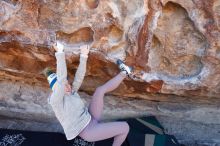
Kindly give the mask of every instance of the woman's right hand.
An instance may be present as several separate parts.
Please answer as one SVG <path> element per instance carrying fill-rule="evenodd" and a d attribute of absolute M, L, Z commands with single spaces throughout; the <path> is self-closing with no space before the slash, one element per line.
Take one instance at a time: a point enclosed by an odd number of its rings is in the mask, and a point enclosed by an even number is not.
<path fill-rule="evenodd" d="M 53 48 L 57 53 L 58 49 L 56 43 L 53 44 Z"/>
<path fill-rule="evenodd" d="M 63 44 L 59 43 L 61 42 L 56 42 L 53 46 L 54 50 L 57 52 L 63 52 L 64 48 Z"/>

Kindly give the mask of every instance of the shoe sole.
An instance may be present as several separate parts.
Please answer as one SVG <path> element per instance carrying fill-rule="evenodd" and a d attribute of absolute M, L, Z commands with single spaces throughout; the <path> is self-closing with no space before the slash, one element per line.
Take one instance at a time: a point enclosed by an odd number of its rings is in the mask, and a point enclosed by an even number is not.
<path fill-rule="evenodd" d="M 134 68 L 125 64 L 122 60 L 118 59 L 117 62 L 118 67 L 119 66 L 123 63 L 125 65 L 129 67 L 131 74 L 133 72 Z"/>

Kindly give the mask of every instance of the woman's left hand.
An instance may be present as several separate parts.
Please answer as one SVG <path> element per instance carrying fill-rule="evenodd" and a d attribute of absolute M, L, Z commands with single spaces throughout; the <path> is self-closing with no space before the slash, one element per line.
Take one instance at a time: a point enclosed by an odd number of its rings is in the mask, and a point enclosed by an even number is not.
<path fill-rule="evenodd" d="M 85 46 L 80 46 L 81 52 L 81 54 L 87 56 L 90 50 L 90 46 L 88 45 L 83 45 Z"/>

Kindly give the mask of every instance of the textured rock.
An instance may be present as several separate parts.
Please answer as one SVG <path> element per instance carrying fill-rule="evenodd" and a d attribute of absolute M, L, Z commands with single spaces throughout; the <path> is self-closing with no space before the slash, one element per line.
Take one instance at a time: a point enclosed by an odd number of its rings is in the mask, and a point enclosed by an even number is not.
<path fill-rule="evenodd" d="M 78 46 L 84 44 L 92 44 L 93 58 L 91 55 L 88 70 L 88 76 L 97 80 L 103 81 L 101 75 L 97 70 L 102 70 L 103 76 L 112 77 L 117 71 L 115 67 L 104 71 L 102 68 L 91 69 L 96 63 L 101 61 L 106 66 L 114 63 L 117 58 L 125 60 L 130 64 L 135 66 L 136 72 L 145 71 L 148 76 L 144 82 L 137 79 L 137 86 L 144 86 L 138 93 L 158 92 L 168 94 L 174 94 L 187 96 L 192 95 L 212 97 L 219 97 L 220 93 L 219 86 L 220 82 L 219 65 L 220 54 L 219 53 L 219 1 L 190 1 L 186 3 L 181 0 L 165 0 L 145 1 L 141 0 L 128 2 L 124 1 L 110 1 L 106 0 L 102 1 L 93 0 L 77 1 L 53 1 L 49 0 L 43 1 L 24 1 L 20 0 L 14 1 L 7 0 L 1 1 L 0 14 L 1 67 L 1 74 L 6 73 L 12 80 L 12 74 L 16 79 L 20 71 L 36 77 L 36 80 L 32 83 L 46 84 L 41 74 L 42 70 L 47 66 L 51 66 L 55 68 L 53 50 L 50 49 L 55 40 L 61 40 L 65 45 L 67 54 L 69 55 L 69 68 L 72 69 L 76 67 L 77 61 L 77 57 L 79 53 Z M 128 81 L 123 85 L 127 88 L 132 87 L 132 83 Z M 88 91 L 94 86 L 83 89 Z M 154 75 L 156 81 L 151 82 Z M 15 56 L 17 64 L 13 63 Z M 23 61 L 26 65 L 21 65 Z M 70 64 L 75 63 L 75 66 Z"/>
<path fill-rule="evenodd" d="M 201 131 L 209 130 L 213 127 L 219 130 L 220 116 L 212 117 L 219 114 L 216 109 L 220 101 L 220 0 L 214 0 L 172 0 L 101 0 L 60 1 L 48 0 L 1 0 L 0 5 L 0 82 L 2 87 L 7 87 L 8 94 L 4 94 L 6 89 L 1 89 L 1 116 L 17 117 L 17 112 L 25 117 L 29 117 L 27 122 L 41 118 L 47 123 L 54 120 L 54 116 L 45 101 L 49 88 L 46 80 L 42 73 L 45 67 L 49 66 L 55 69 L 56 65 L 52 44 L 57 40 L 61 41 L 65 46 L 70 79 L 72 79 L 78 64 L 79 54 L 79 45 L 88 44 L 92 46 L 88 62 L 86 77 L 82 87 L 82 91 L 90 94 L 100 85 L 119 72 L 115 63 L 117 57 L 134 66 L 136 75 L 133 80 L 127 78 L 111 95 L 123 97 L 129 97 L 136 102 L 129 110 L 129 106 L 123 106 L 128 100 L 122 100 L 121 104 L 116 104 L 118 111 L 127 112 L 123 115 L 138 115 L 145 109 L 149 112 L 149 100 L 153 105 L 163 103 L 163 105 L 154 107 L 152 114 L 157 114 L 168 128 L 181 139 L 185 140 L 189 138 L 185 134 L 195 127 L 191 141 L 204 143 L 212 141 L 217 144 L 215 136 L 220 132 L 214 131 L 209 133 L 207 137 L 199 135 L 197 124 L 206 125 Z M 186 130 L 177 125 L 173 130 L 171 125 L 176 124 L 171 120 L 172 116 L 177 118 L 177 122 L 188 122 Z M 112 118 L 119 114 L 113 112 L 105 115 Z M 107 98 L 109 108 L 116 101 L 111 101 L 111 98 Z M 192 110 L 185 109 L 185 105 L 191 104 Z M 168 109 L 171 102 L 176 105 L 171 105 L 172 109 Z M 143 80 L 139 78 L 140 74 L 144 76 Z M 210 121 L 203 120 L 211 116 Z M 162 114 L 158 114 L 158 110 L 162 110 Z M 21 95 L 27 92 L 28 96 Z M 146 104 L 142 99 L 147 99 Z M 192 118 L 198 114 L 198 118 Z M 33 107 L 28 105 L 34 103 Z M 28 88 L 21 88 L 23 85 Z M 5 114 L 10 112 L 12 115 Z"/>

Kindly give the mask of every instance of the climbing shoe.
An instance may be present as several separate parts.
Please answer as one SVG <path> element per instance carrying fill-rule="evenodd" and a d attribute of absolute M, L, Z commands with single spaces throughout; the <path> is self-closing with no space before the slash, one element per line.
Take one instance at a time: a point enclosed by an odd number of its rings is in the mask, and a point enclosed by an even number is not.
<path fill-rule="evenodd" d="M 130 77 L 131 74 L 133 70 L 133 68 L 125 64 L 122 60 L 118 59 L 117 62 L 117 64 L 120 70 L 128 76 Z"/>

